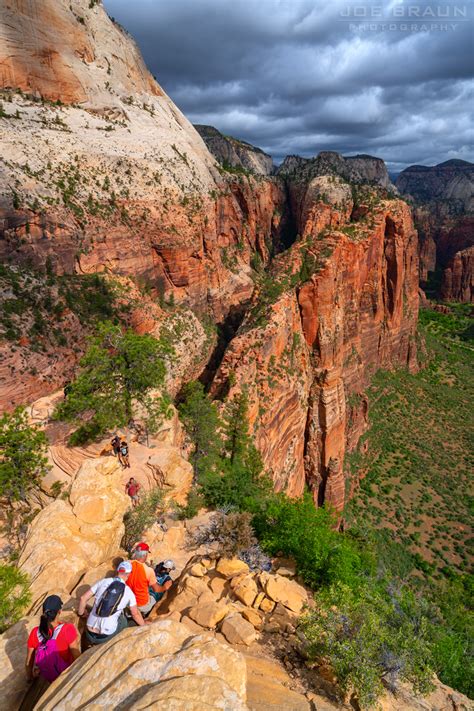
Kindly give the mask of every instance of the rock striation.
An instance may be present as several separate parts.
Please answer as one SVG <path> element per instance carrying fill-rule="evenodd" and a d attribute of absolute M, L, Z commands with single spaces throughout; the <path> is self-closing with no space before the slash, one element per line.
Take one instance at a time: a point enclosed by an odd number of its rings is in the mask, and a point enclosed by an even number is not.
<path fill-rule="evenodd" d="M 203 139 L 210 151 L 223 167 L 242 169 L 258 175 L 262 175 L 266 176 L 271 175 L 274 170 L 272 157 L 260 149 L 244 141 L 223 134 L 212 126 L 195 124 L 196 129 Z"/>
<path fill-rule="evenodd" d="M 406 202 L 387 198 L 371 187 L 354 196 L 343 180 L 333 175 L 305 179 L 296 173 L 288 189 L 294 193 L 294 213 L 300 238 L 289 250 L 274 260 L 269 279 L 256 291 L 253 304 L 237 334 L 227 349 L 211 389 L 216 397 L 233 397 L 245 388 L 249 394 L 251 427 L 267 468 L 272 473 L 276 488 L 298 496 L 309 483 L 317 503 L 328 501 L 340 510 L 345 500 L 344 456 L 357 442 L 366 425 L 367 403 L 362 394 L 372 371 L 397 365 L 416 367 L 415 332 L 418 308 L 417 263 L 417 237 Z"/>
<path fill-rule="evenodd" d="M 420 279 L 422 286 L 426 286 L 430 275 L 440 273 L 441 283 L 435 295 L 446 301 L 454 301 L 469 302 L 473 300 L 473 284 L 472 259 L 469 251 L 474 245 L 474 165 L 466 161 L 458 160 L 450 160 L 432 167 L 414 165 L 401 172 L 396 182 L 399 191 L 414 202 L 415 224 L 418 230 L 420 239 Z"/>

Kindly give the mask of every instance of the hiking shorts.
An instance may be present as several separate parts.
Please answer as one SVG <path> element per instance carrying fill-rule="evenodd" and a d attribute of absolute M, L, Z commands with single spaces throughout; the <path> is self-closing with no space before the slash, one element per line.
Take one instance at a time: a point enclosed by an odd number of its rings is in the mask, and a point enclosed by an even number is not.
<path fill-rule="evenodd" d="M 99 645 L 104 643 L 114 637 L 122 631 L 128 627 L 128 622 L 123 612 L 118 619 L 116 631 L 108 635 L 101 634 L 95 633 L 86 628 L 86 638 L 90 645 Z"/>
<path fill-rule="evenodd" d="M 147 615 L 152 609 L 156 603 L 156 600 L 151 596 L 153 595 L 149 594 L 149 599 L 147 603 L 138 607 L 138 608 L 143 615 Z"/>

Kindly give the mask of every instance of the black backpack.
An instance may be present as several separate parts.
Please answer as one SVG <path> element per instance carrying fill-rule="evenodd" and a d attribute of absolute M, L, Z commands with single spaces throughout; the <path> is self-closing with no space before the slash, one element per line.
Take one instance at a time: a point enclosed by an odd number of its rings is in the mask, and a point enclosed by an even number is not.
<path fill-rule="evenodd" d="M 120 580 L 114 580 L 108 587 L 102 596 L 96 608 L 95 614 L 99 617 L 108 617 L 114 614 L 117 610 L 119 604 L 123 597 L 125 590 L 125 583 Z"/>

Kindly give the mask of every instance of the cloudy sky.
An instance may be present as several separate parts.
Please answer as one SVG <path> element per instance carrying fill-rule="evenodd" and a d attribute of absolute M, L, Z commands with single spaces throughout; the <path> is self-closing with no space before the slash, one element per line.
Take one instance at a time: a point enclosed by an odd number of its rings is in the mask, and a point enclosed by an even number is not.
<path fill-rule="evenodd" d="M 279 163 L 286 154 L 314 155 L 323 150 L 336 150 L 345 154 L 367 153 L 383 157 L 395 172 L 412 163 L 431 165 L 454 157 L 474 161 L 473 0 L 435 2 L 407 0 L 359 0 L 347 2 L 339 0 L 103 0 L 107 10 L 135 37 L 152 72 L 170 96 L 193 123 L 205 123 L 262 147 Z"/>

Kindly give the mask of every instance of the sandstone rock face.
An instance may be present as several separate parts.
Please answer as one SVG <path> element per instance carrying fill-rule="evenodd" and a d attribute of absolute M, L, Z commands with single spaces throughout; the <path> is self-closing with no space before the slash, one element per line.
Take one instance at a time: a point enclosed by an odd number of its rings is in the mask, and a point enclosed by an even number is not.
<path fill-rule="evenodd" d="M 128 497 L 123 493 L 121 469 L 116 460 L 111 458 L 100 458 L 84 462 L 76 477 L 71 490 L 70 501 L 57 499 L 38 514 L 30 526 L 25 544 L 20 554 L 19 567 L 31 577 L 32 610 L 37 611 L 46 595 L 53 593 L 68 597 L 86 571 L 108 560 L 118 552 L 124 531 L 123 516 L 129 505 Z"/>
<path fill-rule="evenodd" d="M 148 460 L 147 465 L 151 470 L 157 486 L 163 490 L 164 496 L 170 498 L 180 504 L 184 504 L 187 500 L 187 496 L 193 480 L 193 468 L 191 464 L 182 457 L 177 449 L 173 447 L 162 447 L 152 454 Z"/>
<path fill-rule="evenodd" d="M 246 665 L 242 656 L 228 646 L 205 634 L 191 637 L 188 629 L 180 623 L 170 620 L 163 620 L 145 627 L 126 630 L 117 638 L 94 650 L 90 650 L 52 684 L 37 705 L 38 711 L 64 711 L 82 706 L 93 708 L 120 708 L 141 709 L 153 707 L 176 710 L 184 708 L 201 711 L 205 699 L 206 708 L 246 711 Z"/>
<path fill-rule="evenodd" d="M 125 93 L 162 95 L 162 91 L 146 68 L 138 49 L 125 31 L 118 25 L 110 22 L 101 3 L 95 3 L 91 9 L 88 0 L 47 0 L 25 3 L 20 0 L 4 3 L 0 16 L 2 57 L 0 76 L 2 86 L 38 94 L 52 101 L 59 100 L 66 103 L 78 103 L 87 102 L 95 106 L 110 100 L 106 86 L 107 79 Z"/>
<path fill-rule="evenodd" d="M 273 171 L 273 161 L 270 155 L 266 154 L 260 149 L 250 144 L 232 137 L 224 135 L 212 126 L 202 125 L 195 125 L 196 129 L 203 139 L 210 151 L 221 165 L 237 168 L 242 168 L 253 173 L 263 175 L 270 175 Z"/>
<path fill-rule="evenodd" d="M 203 311 L 209 308 L 220 321 L 232 306 L 249 297 L 252 290 L 249 263 L 255 250 L 265 262 L 268 258 L 267 242 L 278 232 L 284 197 L 281 181 L 220 174 L 215 161 L 198 134 L 149 74 L 131 37 L 109 18 L 100 2 L 90 7 L 89 0 L 54 0 L 25 2 L 17 0 L 4 6 L 0 16 L 3 35 L 0 53 L 0 79 L 9 96 L 11 113 L 19 112 L 20 120 L 2 122 L 2 153 L 5 160 L 2 184 L 6 187 L 0 202 L 2 237 L 0 257 L 20 262 L 30 258 L 36 266 L 45 266 L 47 259 L 57 273 L 105 271 L 133 276 L 150 285 L 156 295 L 170 295 Z M 47 102 L 60 99 L 64 105 L 57 107 Z M 42 97 L 47 103 L 36 103 L 31 97 Z M 14 194 L 5 186 L 16 185 Z M 33 135 L 36 151 L 30 150 Z"/>
<path fill-rule="evenodd" d="M 274 261 L 269 279 L 280 286 L 272 300 L 257 292 L 245 320 L 227 349 L 210 391 L 219 397 L 224 391 L 230 400 L 245 387 L 249 397 L 249 418 L 257 446 L 277 488 L 285 490 L 291 495 L 301 495 L 307 482 L 312 489 L 316 503 L 328 501 L 338 509 L 342 509 L 345 497 L 344 457 L 347 447 L 354 447 L 367 424 L 367 402 L 361 394 L 367 384 L 370 371 L 394 365 L 416 366 L 415 332 L 418 308 L 417 238 L 408 206 L 404 202 L 367 196 L 356 206 L 336 175 L 323 180 L 311 178 L 307 185 L 311 197 L 304 196 L 305 182 L 294 179 L 294 192 L 298 207 L 300 240 Z"/>
<path fill-rule="evenodd" d="M 317 176 L 337 175 L 349 182 L 360 183 L 373 183 L 385 188 L 393 187 L 383 160 L 369 155 L 361 155 L 350 157 L 344 157 L 334 151 L 322 151 L 314 158 L 303 158 L 295 155 L 287 156 L 277 171 L 279 175 L 283 175 L 291 180 L 294 177 L 302 178 L 307 182 Z"/>
<path fill-rule="evenodd" d="M 401 193 L 412 199 L 414 203 L 415 224 L 418 230 L 420 239 L 420 278 L 422 286 L 427 282 L 430 273 L 438 269 L 443 272 L 440 296 L 445 300 L 468 302 L 472 299 L 470 284 L 472 277 L 472 267 L 464 252 L 474 246 L 474 165 L 463 160 L 450 160 L 436 166 L 430 167 L 414 165 L 404 170 L 397 178 L 397 186 Z M 463 257 L 457 257 L 457 253 L 463 253 Z"/>

